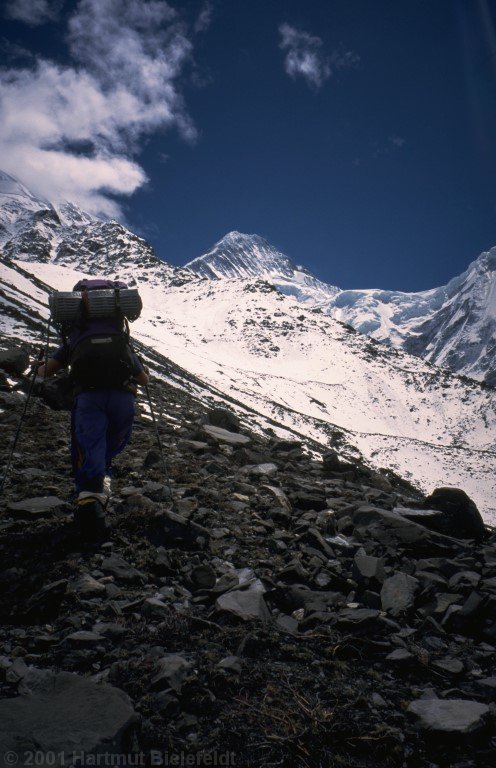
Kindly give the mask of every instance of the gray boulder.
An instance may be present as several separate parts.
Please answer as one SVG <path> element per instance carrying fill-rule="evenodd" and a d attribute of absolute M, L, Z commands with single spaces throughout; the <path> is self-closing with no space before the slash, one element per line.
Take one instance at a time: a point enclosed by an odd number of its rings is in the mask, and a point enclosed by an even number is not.
<path fill-rule="evenodd" d="M 74 385 L 67 373 L 63 372 L 62 374 L 53 378 L 42 381 L 37 388 L 36 392 L 52 409 L 70 411 L 73 405 L 74 389 Z"/>
<path fill-rule="evenodd" d="M 391 577 L 386 579 L 383 584 L 380 595 L 383 610 L 394 616 L 398 616 L 413 607 L 415 594 L 419 584 L 418 580 L 402 572 L 397 572 Z"/>
<path fill-rule="evenodd" d="M 175 654 L 171 654 L 160 659 L 158 665 L 158 670 L 152 680 L 152 688 L 155 690 L 162 690 L 166 688 L 170 688 L 178 694 L 180 693 L 185 679 L 192 669 L 192 664 L 182 657 Z"/>
<path fill-rule="evenodd" d="M 336 472 L 341 473 L 349 471 L 355 471 L 357 466 L 341 459 L 336 451 L 330 450 L 323 454 L 322 459 L 324 472 Z"/>
<path fill-rule="evenodd" d="M 441 533 L 463 539 L 467 538 L 481 541 L 485 535 L 485 528 L 483 520 L 476 505 L 464 491 L 458 488 L 442 487 L 435 490 L 425 501 L 425 507 L 441 511 L 443 515 L 436 528 Z"/>
<path fill-rule="evenodd" d="M 236 590 L 221 595 L 216 601 L 215 606 L 218 612 L 226 612 L 234 615 L 246 621 L 247 620 L 257 619 L 266 620 L 270 619 L 270 614 L 261 591 L 254 589 Z"/>
<path fill-rule="evenodd" d="M 372 581 L 379 583 L 383 582 L 385 578 L 384 559 L 376 557 L 371 555 L 367 555 L 364 548 L 360 548 L 356 553 L 354 557 L 352 574 L 354 579 L 358 582 L 368 584 Z"/>
<path fill-rule="evenodd" d="M 145 578 L 143 574 L 118 555 L 113 554 L 104 559 L 101 565 L 101 569 L 106 573 L 113 575 L 116 579 L 128 582 L 141 582 L 145 580 Z"/>
<path fill-rule="evenodd" d="M 14 348 L 10 348 L 4 351 L 0 351 L 0 368 L 8 373 L 21 376 L 29 364 L 29 356 L 25 351 Z"/>
<path fill-rule="evenodd" d="M 203 428 L 205 433 L 217 442 L 224 443 L 235 446 L 247 445 L 252 441 L 249 437 L 238 433 L 230 431 L 224 428 L 207 424 Z"/>
<path fill-rule="evenodd" d="M 228 430 L 235 433 L 239 431 L 240 421 L 237 415 L 231 411 L 225 408 L 211 408 L 208 412 L 207 416 L 209 424 L 218 427 Z"/>
<path fill-rule="evenodd" d="M 55 755 L 53 765 L 68 765 L 74 753 L 116 755 L 122 752 L 124 740 L 138 719 L 129 698 L 123 691 L 106 684 L 98 684 L 68 672 L 55 673 L 51 672 L 37 673 L 33 671 L 23 679 L 23 696 L 0 700 L 0 752 L 3 756 L 11 751 L 22 756 L 26 753 L 38 751 Z M 16 765 L 26 765 L 22 759 Z"/>
<path fill-rule="evenodd" d="M 408 707 L 407 711 L 418 719 L 418 724 L 422 730 L 454 734 L 470 734 L 481 729 L 485 725 L 490 713 L 489 706 L 475 701 L 459 699 L 444 700 L 434 699 L 427 700 L 423 699 L 411 703 Z"/>
<path fill-rule="evenodd" d="M 29 518 L 43 517 L 51 514 L 55 512 L 63 512 L 70 509 L 69 505 L 64 501 L 57 497 L 53 496 L 48 496 L 44 497 L 36 497 L 27 499 L 17 502 L 8 502 L 8 511 L 12 512 L 15 516 Z"/>

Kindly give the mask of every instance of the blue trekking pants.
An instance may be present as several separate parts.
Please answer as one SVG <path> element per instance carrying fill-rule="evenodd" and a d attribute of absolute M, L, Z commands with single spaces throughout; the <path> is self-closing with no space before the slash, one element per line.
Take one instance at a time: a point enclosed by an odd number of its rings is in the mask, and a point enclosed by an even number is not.
<path fill-rule="evenodd" d="M 104 476 L 110 474 L 112 459 L 123 450 L 130 440 L 134 415 L 134 394 L 120 390 L 97 390 L 84 392 L 77 395 L 74 402 L 71 421 L 71 453 L 73 470 L 77 491 L 90 491 L 98 493 L 103 491 Z"/>

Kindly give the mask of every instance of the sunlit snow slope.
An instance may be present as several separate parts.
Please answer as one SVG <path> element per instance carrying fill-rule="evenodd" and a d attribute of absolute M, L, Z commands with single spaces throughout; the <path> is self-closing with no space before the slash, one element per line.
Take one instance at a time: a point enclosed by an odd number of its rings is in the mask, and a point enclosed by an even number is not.
<path fill-rule="evenodd" d="M 295 299 L 284 296 L 266 282 L 245 280 L 219 281 L 193 280 L 174 285 L 164 275 L 163 285 L 138 280 L 144 303 L 143 316 L 133 324 L 133 335 L 149 347 L 157 350 L 216 390 L 253 409 L 257 413 L 323 445 L 340 444 L 349 455 L 362 455 L 371 465 L 394 470 L 427 491 L 444 484 L 462 487 L 474 498 L 487 519 L 495 519 L 496 477 L 496 392 L 475 382 L 461 379 L 405 353 L 389 349 L 353 331 L 316 310 L 303 309 Z M 56 264 L 16 263 L 15 268 L 30 269 L 35 276 L 61 289 L 69 289 L 80 274 Z"/>
<path fill-rule="evenodd" d="M 416 293 L 370 289 L 342 290 L 318 280 L 302 267 L 297 267 L 283 254 L 257 235 L 247 235 L 235 232 L 226 236 L 204 255 L 190 262 L 187 266 L 198 274 L 213 279 L 240 277 L 259 277 L 269 281 L 287 295 L 293 296 L 306 306 L 319 307 L 327 314 L 351 325 L 356 329 L 380 341 L 422 357 L 433 363 L 481 380 L 496 381 L 496 248 L 480 255 L 463 274 L 450 281 L 446 286 Z"/>

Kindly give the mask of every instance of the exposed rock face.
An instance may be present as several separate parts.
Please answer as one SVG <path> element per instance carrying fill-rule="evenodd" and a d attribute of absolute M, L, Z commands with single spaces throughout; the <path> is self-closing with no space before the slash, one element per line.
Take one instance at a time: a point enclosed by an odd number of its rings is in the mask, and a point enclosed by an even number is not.
<path fill-rule="evenodd" d="M 39 743 L 45 752 L 77 745 L 93 754 L 161 751 L 167 743 L 170 754 L 234 754 L 234 765 L 294 764 L 302 754 L 308 766 L 362 764 L 370 768 L 403 766 L 415 756 L 415 766 L 491 764 L 496 734 L 494 718 L 496 630 L 496 536 L 488 530 L 483 540 L 462 539 L 452 523 L 448 535 L 423 525 L 426 500 L 400 477 L 376 473 L 351 460 L 347 469 L 308 451 L 290 432 L 286 439 L 254 434 L 243 418 L 222 420 L 229 428 L 208 424 L 207 409 L 187 392 L 165 384 L 152 390 L 170 476 L 170 490 L 160 461 L 144 461 L 157 448 L 147 409 L 139 408 L 132 444 L 116 463 L 108 515 L 113 528 L 112 540 L 98 548 L 83 547 L 75 535 L 68 499 L 72 490 L 67 451 L 69 415 L 33 397 L 0 510 L 0 717 L 4 750 Z M 3 457 L 7 454 L 26 396 L 21 392 L 10 392 L 3 418 Z"/>

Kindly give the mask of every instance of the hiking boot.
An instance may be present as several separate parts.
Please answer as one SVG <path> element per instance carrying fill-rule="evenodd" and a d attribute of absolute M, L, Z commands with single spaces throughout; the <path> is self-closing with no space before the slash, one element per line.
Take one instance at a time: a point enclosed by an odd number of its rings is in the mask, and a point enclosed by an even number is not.
<path fill-rule="evenodd" d="M 78 498 L 74 515 L 74 520 L 79 532 L 81 539 L 86 542 L 97 543 L 102 543 L 109 539 L 109 530 L 106 523 L 104 506 L 100 500 L 91 496 L 86 496 L 83 498 Z"/>
<path fill-rule="evenodd" d="M 112 489 L 112 478 L 111 476 L 106 474 L 103 479 L 103 492 L 107 497 L 108 499 L 111 495 Z"/>

